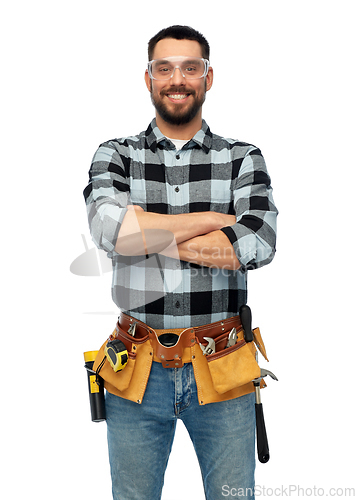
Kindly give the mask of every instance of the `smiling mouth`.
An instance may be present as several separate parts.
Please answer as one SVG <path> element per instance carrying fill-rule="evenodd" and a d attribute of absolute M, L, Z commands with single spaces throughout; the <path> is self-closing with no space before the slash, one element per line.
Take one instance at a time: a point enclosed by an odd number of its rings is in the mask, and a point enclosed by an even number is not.
<path fill-rule="evenodd" d="M 178 101 L 186 99 L 190 95 L 189 93 L 185 94 L 168 94 L 170 93 L 166 94 L 167 97 L 173 100 Z"/>

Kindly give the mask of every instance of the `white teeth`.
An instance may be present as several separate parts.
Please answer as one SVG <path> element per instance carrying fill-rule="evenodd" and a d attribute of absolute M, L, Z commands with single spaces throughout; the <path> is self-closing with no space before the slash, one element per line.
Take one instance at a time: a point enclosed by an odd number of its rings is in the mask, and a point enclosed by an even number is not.
<path fill-rule="evenodd" d="M 180 100 L 181 100 L 187 97 L 187 94 L 168 94 L 168 97 L 173 99 Z"/>

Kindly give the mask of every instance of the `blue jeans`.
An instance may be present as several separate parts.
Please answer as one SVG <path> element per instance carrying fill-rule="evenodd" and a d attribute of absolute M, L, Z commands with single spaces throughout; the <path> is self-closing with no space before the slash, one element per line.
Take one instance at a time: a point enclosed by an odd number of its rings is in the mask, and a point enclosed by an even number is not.
<path fill-rule="evenodd" d="M 161 496 L 165 472 L 173 441 L 177 419 L 181 419 L 187 428 L 195 449 L 201 469 L 206 499 L 215 500 L 222 498 L 254 498 L 255 444 L 255 397 L 253 393 L 233 400 L 199 406 L 192 363 L 185 364 L 182 368 L 163 368 L 160 363 L 153 362 L 151 373 L 143 400 L 142 405 L 106 393 L 106 404 L 109 456 L 111 471 L 113 496 L 113 500 L 159 500 Z M 183 496 L 188 484 L 186 478 L 181 478 L 178 470 L 177 480 Z"/>

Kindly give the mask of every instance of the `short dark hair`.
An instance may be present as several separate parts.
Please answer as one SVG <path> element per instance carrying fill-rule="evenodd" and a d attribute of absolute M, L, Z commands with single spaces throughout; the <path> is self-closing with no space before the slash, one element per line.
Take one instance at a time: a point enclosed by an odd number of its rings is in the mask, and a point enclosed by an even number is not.
<path fill-rule="evenodd" d="M 149 61 L 152 60 L 154 49 L 157 43 L 162 39 L 171 38 L 179 40 L 191 40 L 196 41 L 200 44 L 202 52 L 202 57 L 209 60 L 210 52 L 210 47 L 208 42 L 204 36 L 200 33 L 192 28 L 188 26 L 175 25 L 164 29 L 158 32 L 155 36 L 151 38 L 148 44 L 148 57 Z"/>

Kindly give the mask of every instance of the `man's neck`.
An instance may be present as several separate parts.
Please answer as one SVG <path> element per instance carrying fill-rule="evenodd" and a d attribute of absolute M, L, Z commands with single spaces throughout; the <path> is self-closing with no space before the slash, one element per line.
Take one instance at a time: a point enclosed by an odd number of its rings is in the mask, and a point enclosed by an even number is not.
<path fill-rule="evenodd" d="M 160 115 L 156 112 L 156 123 L 159 129 L 165 137 L 170 137 L 175 139 L 188 140 L 194 137 L 197 132 L 201 129 L 202 125 L 202 119 L 201 114 L 198 114 L 192 121 L 187 124 L 181 125 L 172 125 L 163 120 Z"/>

